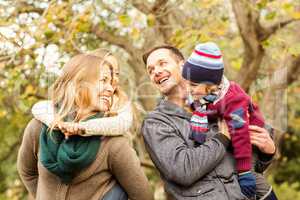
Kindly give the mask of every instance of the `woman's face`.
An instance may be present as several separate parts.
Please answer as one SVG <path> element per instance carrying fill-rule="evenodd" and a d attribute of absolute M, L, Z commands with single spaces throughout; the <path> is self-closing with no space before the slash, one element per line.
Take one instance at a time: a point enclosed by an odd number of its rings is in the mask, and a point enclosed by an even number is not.
<path fill-rule="evenodd" d="M 112 85 L 112 86 L 114 90 L 118 87 L 119 81 L 119 68 L 118 63 L 115 57 L 113 56 L 108 56 L 106 59 L 106 61 L 110 63 L 112 66 L 113 70 Z"/>
<path fill-rule="evenodd" d="M 113 86 L 112 85 L 112 72 L 109 66 L 105 64 L 105 65 L 102 66 L 100 70 L 100 74 L 94 85 L 91 89 L 92 89 L 92 97 L 91 102 L 92 106 L 97 108 L 100 111 L 107 111 L 110 109 L 112 101 L 112 97 L 114 90 Z"/>

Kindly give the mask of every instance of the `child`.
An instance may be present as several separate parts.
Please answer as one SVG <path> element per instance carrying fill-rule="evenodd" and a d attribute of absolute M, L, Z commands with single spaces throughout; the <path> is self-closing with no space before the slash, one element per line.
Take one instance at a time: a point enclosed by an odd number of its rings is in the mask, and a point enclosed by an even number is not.
<path fill-rule="evenodd" d="M 263 118 L 257 106 L 252 103 L 251 99 L 239 85 L 233 82 L 229 82 L 223 75 L 224 66 L 221 51 L 215 43 L 207 42 L 208 43 L 198 44 L 193 52 L 183 66 L 182 76 L 189 81 L 191 94 L 194 101 L 192 105 L 195 110 L 191 119 L 191 127 L 192 131 L 191 138 L 199 144 L 205 142 L 208 129 L 208 119 L 219 118 L 224 119 L 228 127 L 231 138 L 233 149 L 233 154 L 236 161 L 236 170 L 238 171 L 240 187 L 242 191 L 248 198 L 252 198 L 256 196 L 257 199 L 277 199 L 274 193 L 261 174 L 251 172 L 252 164 L 252 146 L 250 142 L 249 128 L 249 124 L 264 127 L 265 123 Z"/>

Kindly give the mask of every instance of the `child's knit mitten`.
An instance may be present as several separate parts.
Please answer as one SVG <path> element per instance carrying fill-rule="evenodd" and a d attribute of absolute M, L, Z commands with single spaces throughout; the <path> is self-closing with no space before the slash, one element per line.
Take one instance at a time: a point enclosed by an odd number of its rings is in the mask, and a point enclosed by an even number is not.
<path fill-rule="evenodd" d="M 205 107 L 199 107 L 194 111 L 190 121 L 191 131 L 190 139 L 191 139 L 200 144 L 202 144 L 205 142 L 206 138 L 206 134 L 205 134 L 208 130 L 208 124 L 207 113 Z"/>

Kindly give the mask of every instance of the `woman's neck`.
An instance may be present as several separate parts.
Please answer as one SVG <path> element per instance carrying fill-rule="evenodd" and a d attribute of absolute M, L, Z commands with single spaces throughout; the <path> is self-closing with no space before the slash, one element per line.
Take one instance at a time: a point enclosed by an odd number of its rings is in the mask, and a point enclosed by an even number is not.
<path fill-rule="evenodd" d="M 81 108 L 79 108 L 76 115 L 76 121 L 81 121 L 97 113 L 97 111 L 93 109 Z"/>

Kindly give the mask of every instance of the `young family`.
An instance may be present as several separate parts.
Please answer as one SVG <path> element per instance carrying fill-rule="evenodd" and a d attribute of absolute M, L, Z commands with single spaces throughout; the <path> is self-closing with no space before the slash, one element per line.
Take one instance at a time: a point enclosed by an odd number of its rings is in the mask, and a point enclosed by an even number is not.
<path fill-rule="evenodd" d="M 276 149 L 272 138 L 272 129 L 267 127 L 261 114 L 246 93 L 236 84 L 227 80 L 223 74 L 224 66 L 221 52 L 216 44 L 209 42 L 197 45 L 186 63 L 180 51 L 172 46 L 161 46 L 153 48 L 143 56 L 150 79 L 162 94 L 163 98 L 154 110 L 147 115 L 142 125 L 142 132 L 147 150 L 153 162 L 160 173 L 169 199 L 206 200 L 229 200 L 256 199 L 277 200 L 275 194 L 262 174 L 271 162 Z M 133 121 L 131 105 L 126 95 L 119 87 L 119 69 L 117 59 L 106 49 L 99 49 L 92 52 L 74 56 L 64 65 L 62 75 L 54 82 L 50 101 L 37 102 L 32 111 L 35 118 L 30 121 L 25 130 L 18 156 L 17 168 L 21 178 L 30 195 L 35 199 L 110 200 L 149 200 L 154 198 L 147 179 L 140 165 L 138 158 L 127 137 L 127 133 Z"/>

